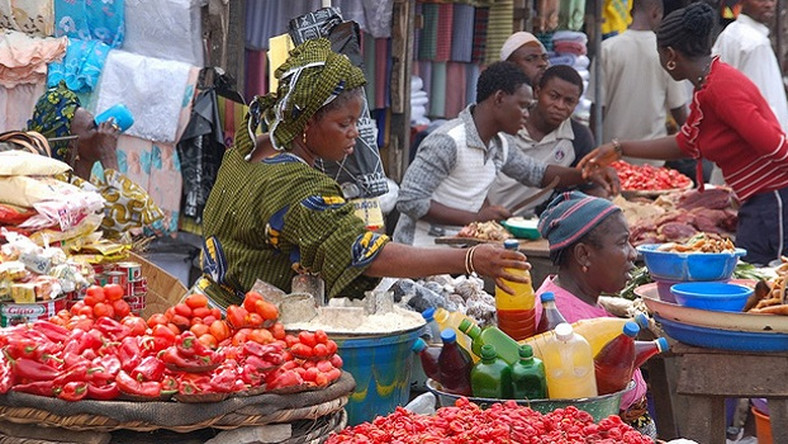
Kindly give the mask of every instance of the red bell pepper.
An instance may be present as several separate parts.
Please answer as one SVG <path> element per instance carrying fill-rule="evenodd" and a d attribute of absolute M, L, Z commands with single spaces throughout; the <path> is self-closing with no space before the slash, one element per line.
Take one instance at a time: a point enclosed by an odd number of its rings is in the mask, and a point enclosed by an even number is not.
<path fill-rule="evenodd" d="M 57 396 L 61 399 L 68 401 L 78 401 L 84 398 L 88 395 L 88 386 L 87 382 L 83 381 L 72 381 L 65 384 L 59 392 Z"/>
<path fill-rule="evenodd" d="M 87 383 L 87 397 L 91 399 L 100 400 L 111 400 L 117 398 L 120 394 L 117 384 L 114 381 L 104 385 L 95 385 L 92 383 Z"/>
<path fill-rule="evenodd" d="M 185 357 L 180 354 L 178 349 L 173 346 L 162 352 L 160 357 L 163 362 L 182 369 L 197 370 L 211 366 L 213 364 L 209 356 L 195 356 Z"/>
<path fill-rule="evenodd" d="M 130 374 L 135 379 L 141 382 L 146 381 L 160 381 L 164 375 L 165 367 L 164 362 L 153 356 L 148 356 L 141 360 L 141 361 Z"/>
<path fill-rule="evenodd" d="M 47 337 L 51 341 L 57 343 L 64 343 L 68 338 L 71 333 L 69 330 L 64 327 L 48 321 L 37 321 L 32 324 L 32 328 Z"/>
<path fill-rule="evenodd" d="M 71 368 L 83 364 L 87 365 L 92 361 L 81 355 L 78 355 L 72 352 L 63 353 L 62 359 L 63 359 L 65 369 L 66 368 Z"/>
<path fill-rule="evenodd" d="M 153 350 L 157 352 L 165 349 L 171 346 L 175 343 L 176 337 L 175 333 L 168 327 L 166 325 L 158 324 L 152 328 L 152 334 L 154 339 L 153 344 Z"/>
<path fill-rule="evenodd" d="M 39 343 L 32 339 L 16 334 L 12 334 L 7 336 L 7 343 L 4 349 L 7 356 L 11 359 L 25 358 L 32 359 L 38 359 L 43 354 L 43 350 Z"/>
<path fill-rule="evenodd" d="M 87 380 L 88 374 L 89 369 L 87 364 L 79 364 L 79 365 L 69 368 L 65 371 L 61 372 L 53 381 L 56 387 L 62 387 L 66 385 L 71 382 L 83 382 Z"/>
<path fill-rule="evenodd" d="M 132 333 L 130 328 L 111 318 L 107 317 L 100 317 L 94 324 L 94 328 L 96 328 L 113 341 L 121 341 Z"/>
<path fill-rule="evenodd" d="M 63 353 L 72 353 L 78 355 L 82 355 L 87 349 L 95 350 L 103 345 L 100 332 L 90 333 L 80 329 L 75 329 L 63 348 Z"/>
<path fill-rule="evenodd" d="M 142 352 L 139 346 L 138 339 L 137 337 L 125 337 L 122 341 L 118 351 L 118 357 L 121 363 L 121 367 L 125 372 L 130 372 L 139 365 L 142 359 Z"/>
<path fill-rule="evenodd" d="M 117 374 L 121 369 L 121 363 L 117 356 L 113 355 L 106 355 L 104 356 L 95 358 L 91 363 L 91 367 L 94 369 L 100 369 L 103 371 L 97 371 L 90 373 L 90 381 L 97 382 L 114 380 Z"/>
<path fill-rule="evenodd" d="M 6 393 L 10 390 L 13 385 L 15 381 L 14 374 L 12 371 L 10 364 L 1 354 L 0 356 L 0 394 Z"/>
<path fill-rule="evenodd" d="M 179 387 L 179 382 L 174 376 L 170 375 L 165 375 L 161 381 L 162 391 L 173 391 L 177 392 Z"/>
<path fill-rule="evenodd" d="M 248 363 L 246 363 L 242 368 L 240 372 L 240 377 L 243 382 L 251 386 L 256 387 L 262 384 L 262 376 L 258 370 L 253 366 Z"/>
<path fill-rule="evenodd" d="M 190 330 L 182 333 L 176 338 L 175 345 L 177 348 L 179 354 L 185 357 L 198 356 L 209 356 L 212 354 L 212 350 L 201 343 L 195 335 Z"/>
<path fill-rule="evenodd" d="M 153 381 L 141 382 L 133 378 L 125 371 L 121 370 L 116 377 L 116 382 L 120 391 L 127 394 L 153 398 L 158 398 L 161 394 L 161 384 L 157 381 Z"/>
<path fill-rule="evenodd" d="M 227 393 L 235 391 L 236 383 L 238 376 L 237 372 L 230 368 L 222 368 L 221 371 L 214 373 L 211 378 L 210 386 L 211 392 L 223 393 Z"/>
<path fill-rule="evenodd" d="M 30 381 L 53 381 L 60 373 L 58 370 L 46 364 L 31 359 L 23 358 L 19 358 L 11 361 L 12 370 L 18 379 Z"/>
<path fill-rule="evenodd" d="M 24 384 L 17 384 L 12 387 L 12 390 L 42 396 L 46 396 L 51 397 L 56 396 L 57 392 L 52 380 L 45 380 L 41 381 L 36 381 Z"/>

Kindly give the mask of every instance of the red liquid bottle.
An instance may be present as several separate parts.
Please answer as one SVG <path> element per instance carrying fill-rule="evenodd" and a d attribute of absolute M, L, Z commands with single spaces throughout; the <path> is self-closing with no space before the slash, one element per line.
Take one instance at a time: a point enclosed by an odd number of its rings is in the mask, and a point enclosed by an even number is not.
<path fill-rule="evenodd" d="M 537 334 L 553 330 L 558 324 L 567 322 L 556 306 L 555 301 L 555 296 L 553 292 L 546 292 L 540 295 L 540 301 L 541 299 L 543 309 L 539 323 L 536 330 L 536 334 Z"/>
<path fill-rule="evenodd" d="M 620 391 L 624 389 L 632 378 L 636 354 L 634 339 L 639 332 L 640 328 L 635 322 L 628 322 L 624 325 L 622 334 L 603 347 L 601 351 L 594 357 L 594 363 L 598 394 L 603 395 Z"/>
<path fill-rule="evenodd" d="M 438 359 L 439 373 L 439 380 L 446 391 L 457 394 L 467 396 L 471 396 L 472 392 L 470 380 L 470 372 L 473 365 L 472 361 L 468 353 L 457 344 L 455 331 L 449 329 L 444 329 L 441 333 L 441 338 L 443 342 L 443 346 Z"/>
<path fill-rule="evenodd" d="M 440 382 L 440 372 L 438 362 L 439 356 L 442 348 L 430 346 L 421 338 L 417 338 L 412 348 L 413 351 L 419 356 L 424 373 L 430 378 L 436 381 Z"/>
<path fill-rule="evenodd" d="M 520 283 L 503 280 L 515 294 L 507 293 L 497 286 L 495 292 L 497 320 L 498 326 L 502 331 L 518 342 L 534 335 L 536 324 L 534 305 L 535 299 L 530 274 L 527 270 L 509 268 L 507 271 L 513 274 L 522 276 L 529 282 Z M 517 251 L 519 244 L 518 240 L 511 239 L 504 241 L 504 248 Z"/>
<path fill-rule="evenodd" d="M 669 350 L 669 345 L 665 337 L 661 337 L 653 341 L 635 341 L 635 356 L 634 367 L 638 368 L 650 358 L 655 355 L 663 352 Z"/>

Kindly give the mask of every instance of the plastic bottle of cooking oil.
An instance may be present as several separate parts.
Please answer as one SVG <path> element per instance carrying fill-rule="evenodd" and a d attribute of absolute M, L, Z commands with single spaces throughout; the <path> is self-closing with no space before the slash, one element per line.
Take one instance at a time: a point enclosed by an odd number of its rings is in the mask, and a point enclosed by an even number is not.
<path fill-rule="evenodd" d="M 495 295 L 498 327 L 515 340 L 522 340 L 532 336 L 535 332 L 536 324 L 534 307 L 535 303 L 534 291 L 531 282 L 529 270 L 513 269 L 507 269 L 508 272 L 527 278 L 528 283 L 519 283 L 508 281 L 503 281 L 514 291 L 514 295 L 507 293 L 500 288 L 496 286 Z M 504 248 L 516 251 L 519 246 L 519 241 L 512 239 L 504 241 Z"/>
<path fill-rule="evenodd" d="M 567 323 L 561 323 L 554 330 L 554 336 L 545 343 L 542 357 L 545 368 L 548 394 L 551 399 L 592 397 L 597 395 L 597 389 L 594 368 L 594 363 L 590 345 L 583 337 L 575 333 L 571 325 Z"/>

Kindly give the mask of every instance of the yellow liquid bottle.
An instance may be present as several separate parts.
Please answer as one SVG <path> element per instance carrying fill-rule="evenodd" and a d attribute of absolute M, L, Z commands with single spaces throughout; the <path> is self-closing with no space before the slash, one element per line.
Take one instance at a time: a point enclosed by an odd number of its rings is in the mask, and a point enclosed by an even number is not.
<path fill-rule="evenodd" d="M 594 368 L 593 357 L 590 346 L 584 338 L 574 332 L 571 325 L 563 322 L 556 327 L 553 338 L 546 342 L 543 351 L 543 361 L 545 369 L 548 395 L 550 399 L 560 399 L 592 397 L 597 395 L 597 389 Z"/>
<path fill-rule="evenodd" d="M 516 340 L 522 340 L 534 335 L 536 328 L 535 309 L 535 298 L 529 270 L 513 269 L 507 269 L 508 272 L 525 277 L 529 281 L 525 283 L 519 283 L 508 281 L 503 281 L 514 291 L 514 295 L 507 293 L 496 285 L 495 294 L 498 327 L 509 336 Z M 520 245 L 517 240 L 511 239 L 504 242 L 504 248 L 516 251 Z"/>
<path fill-rule="evenodd" d="M 434 317 L 435 320 L 438 324 L 441 331 L 448 328 L 454 330 L 456 335 L 456 342 L 469 353 L 475 364 L 481 358 L 473 352 L 470 338 L 459 329 L 459 326 L 462 321 L 469 318 L 460 312 L 449 312 L 448 310 L 439 307 L 435 310 Z"/>
<path fill-rule="evenodd" d="M 609 342 L 619 335 L 627 321 L 633 320 L 628 318 L 600 317 L 602 318 L 587 319 L 581 320 L 571 324 L 575 333 L 579 334 L 588 341 L 592 351 L 592 356 L 594 356 Z M 542 359 L 545 343 L 555 336 L 553 331 L 549 331 L 518 342 L 521 345 L 529 344 L 532 348 L 535 356 Z M 637 324 L 642 328 L 648 328 L 648 320 L 645 315 L 639 314 L 634 319 Z"/>

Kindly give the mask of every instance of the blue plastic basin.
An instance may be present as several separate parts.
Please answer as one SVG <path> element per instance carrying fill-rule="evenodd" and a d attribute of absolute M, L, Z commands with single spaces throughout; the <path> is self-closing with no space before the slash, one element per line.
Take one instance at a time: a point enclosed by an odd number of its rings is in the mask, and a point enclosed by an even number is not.
<path fill-rule="evenodd" d="M 753 289 L 745 286 L 730 283 L 712 282 L 687 282 L 672 285 L 670 291 L 681 306 L 716 311 L 721 311 L 740 312 L 745 305 L 749 296 L 753 293 Z"/>
<path fill-rule="evenodd" d="M 690 325 L 674 321 L 667 320 L 655 314 L 655 318 L 668 336 L 681 342 L 694 346 L 746 352 L 777 352 L 788 351 L 788 334 L 767 332 L 745 332 L 717 329 Z"/>
<path fill-rule="evenodd" d="M 387 415 L 395 410 L 398 405 L 406 405 L 409 400 L 412 362 L 414 354 L 411 347 L 422 331 L 421 327 L 409 331 L 387 335 L 359 337 L 330 336 L 338 345 L 338 353 L 344 361 L 343 369 L 351 373 L 356 382 L 356 387 L 345 407 L 348 414 L 348 425 L 354 425 L 374 419 L 378 415 Z"/>
<path fill-rule="evenodd" d="M 681 253 L 657 251 L 661 244 L 646 244 L 637 247 L 637 251 L 641 254 L 652 278 L 656 280 L 669 281 L 714 281 L 730 279 L 739 257 L 746 255 L 746 250 L 738 248 L 733 252 L 713 253 Z"/>

